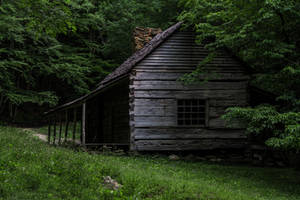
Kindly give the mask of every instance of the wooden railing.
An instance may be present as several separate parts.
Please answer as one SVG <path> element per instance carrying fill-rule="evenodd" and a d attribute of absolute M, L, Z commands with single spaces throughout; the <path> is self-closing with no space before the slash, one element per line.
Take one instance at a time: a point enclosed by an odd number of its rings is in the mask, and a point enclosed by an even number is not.
<path fill-rule="evenodd" d="M 85 140 L 86 110 L 86 104 L 84 101 L 84 103 L 75 107 L 69 108 L 64 109 L 66 110 L 60 110 L 48 116 L 48 143 L 51 144 L 60 145 L 69 141 L 70 141 L 74 144 L 81 145 L 85 146 Z M 69 132 L 70 126 L 71 124 L 72 126 L 72 136 L 71 138 Z M 78 131 L 80 135 L 79 140 L 75 139 L 78 134 Z M 77 123 L 80 122 L 80 129 L 78 130 Z M 64 140 L 62 143 L 62 138 L 64 138 Z M 57 133 L 57 128 L 58 130 L 58 136 Z M 81 117 L 77 117 L 81 115 Z M 59 126 L 58 128 L 56 127 Z M 63 133 L 64 130 L 64 135 Z"/>

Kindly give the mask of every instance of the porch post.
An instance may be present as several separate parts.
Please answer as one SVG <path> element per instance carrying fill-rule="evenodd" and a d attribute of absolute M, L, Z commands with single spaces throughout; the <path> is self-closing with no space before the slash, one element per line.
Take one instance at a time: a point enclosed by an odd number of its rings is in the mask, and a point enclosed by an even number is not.
<path fill-rule="evenodd" d="M 48 126 L 48 142 L 50 145 L 51 133 L 51 117 L 49 117 L 48 122 L 49 123 Z"/>
<path fill-rule="evenodd" d="M 68 141 L 67 140 L 68 134 L 69 120 L 68 113 L 68 109 L 66 109 L 66 113 L 64 114 L 66 114 L 65 118 L 66 120 L 65 131 L 65 135 L 64 142 Z"/>
<path fill-rule="evenodd" d="M 76 106 L 74 109 L 74 116 L 72 117 L 74 117 L 73 121 L 74 119 L 73 124 L 74 122 L 73 127 L 73 135 L 72 140 L 73 138 L 73 143 L 75 143 L 75 138 L 76 140 L 75 136 L 76 132 L 76 128 L 77 116 L 76 117 L 77 113 Z"/>
<path fill-rule="evenodd" d="M 82 108 L 82 131 L 81 129 L 82 135 L 82 145 L 85 146 L 86 140 L 85 142 L 86 136 L 86 131 L 85 127 L 86 123 L 86 102 L 84 102 Z"/>

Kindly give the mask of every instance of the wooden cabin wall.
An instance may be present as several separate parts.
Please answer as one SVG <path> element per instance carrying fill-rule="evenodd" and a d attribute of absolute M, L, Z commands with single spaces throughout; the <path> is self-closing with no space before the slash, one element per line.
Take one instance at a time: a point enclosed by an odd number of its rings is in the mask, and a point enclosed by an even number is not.
<path fill-rule="evenodd" d="M 129 99 L 128 95 L 129 91 L 128 84 L 128 79 L 112 87 L 87 102 L 87 108 L 86 133 L 87 143 L 115 143 L 120 144 L 129 143 Z"/>
<path fill-rule="evenodd" d="M 177 80 L 183 75 L 195 69 L 195 66 L 207 56 L 208 52 L 203 46 L 199 46 L 194 43 L 195 35 L 193 32 L 176 32 L 159 47 L 136 66 L 133 70 L 130 76 L 130 116 L 131 138 L 131 150 L 187 150 L 202 149 L 225 148 L 239 148 L 245 145 L 246 139 L 244 132 L 239 125 L 231 129 L 225 126 L 225 122 L 220 118 L 228 106 L 244 106 L 248 105 L 248 94 L 247 90 L 248 80 L 244 67 L 225 52 L 219 52 L 213 60 L 206 68 L 211 74 L 215 74 L 209 82 L 199 85 L 193 85 L 185 86 Z M 205 99 L 208 103 L 208 117 L 206 127 L 201 127 L 177 126 L 177 99 Z"/>

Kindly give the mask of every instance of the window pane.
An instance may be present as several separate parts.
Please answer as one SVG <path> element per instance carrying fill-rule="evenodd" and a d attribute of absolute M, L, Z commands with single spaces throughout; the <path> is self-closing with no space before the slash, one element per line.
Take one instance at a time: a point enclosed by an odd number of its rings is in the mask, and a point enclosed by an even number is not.
<path fill-rule="evenodd" d="M 192 100 L 192 104 L 193 106 L 197 106 L 198 105 L 198 101 L 196 100 Z"/>
<path fill-rule="evenodd" d="M 178 100 L 178 105 L 183 105 L 184 101 L 185 100 Z"/>
<path fill-rule="evenodd" d="M 184 107 L 178 107 L 178 112 L 184 112 Z"/>
<path fill-rule="evenodd" d="M 193 99 L 180 99 L 182 100 L 178 100 L 177 105 L 178 105 L 177 112 L 177 116 L 178 122 L 177 120 L 178 125 L 205 125 L 205 100 Z"/>
<path fill-rule="evenodd" d="M 185 112 L 191 112 L 191 107 L 185 107 Z"/>

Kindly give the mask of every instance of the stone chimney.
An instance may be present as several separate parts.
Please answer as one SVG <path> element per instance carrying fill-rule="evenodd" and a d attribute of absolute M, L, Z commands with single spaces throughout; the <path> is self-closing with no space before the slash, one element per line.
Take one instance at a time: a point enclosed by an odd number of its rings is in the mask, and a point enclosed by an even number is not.
<path fill-rule="evenodd" d="M 159 28 L 148 28 L 136 27 L 133 33 L 134 37 L 135 51 L 137 51 L 143 48 L 148 42 L 152 40 L 152 38 L 156 36 L 158 34 L 162 32 L 163 31 Z"/>

